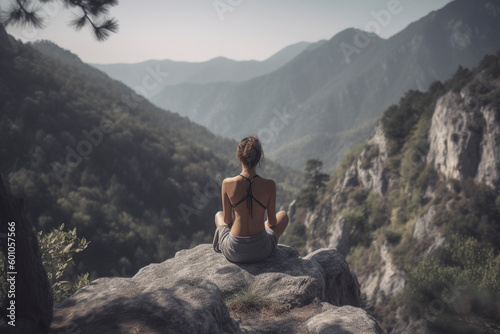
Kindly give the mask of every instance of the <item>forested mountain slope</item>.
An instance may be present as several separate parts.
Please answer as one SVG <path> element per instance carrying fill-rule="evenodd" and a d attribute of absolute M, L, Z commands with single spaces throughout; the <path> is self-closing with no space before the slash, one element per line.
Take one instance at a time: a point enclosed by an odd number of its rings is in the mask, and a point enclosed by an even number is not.
<path fill-rule="evenodd" d="M 348 152 L 325 188 L 316 193 L 306 188 L 302 190 L 289 232 L 300 231 L 307 236 L 305 244 L 296 239 L 294 246 L 308 250 L 323 247 L 335 247 L 345 254 L 360 282 L 367 306 L 375 313 L 379 322 L 391 333 L 425 333 L 429 330 L 436 333 L 499 333 L 500 260 L 500 98 L 500 54 L 485 56 L 477 68 L 471 70 L 459 68 L 451 79 L 443 83 L 435 81 L 426 92 L 409 90 L 400 101 L 386 110 L 370 140 Z"/>
<path fill-rule="evenodd" d="M 375 121 L 390 104 L 394 103 L 409 89 L 426 90 L 432 81 L 449 79 L 459 65 L 466 67 L 475 67 L 485 54 L 496 52 L 500 47 L 500 0 L 457 0 L 413 23 L 390 39 L 383 39 L 374 34 L 355 29 L 348 29 L 337 34 L 330 39 L 310 46 L 287 64 L 269 74 L 238 83 L 225 82 L 201 84 L 189 83 L 167 86 L 150 98 L 157 105 L 186 116 L 217 134 L 231 138 L 238 138 L 246 132 L 260 133 L 271 149 L 272 156 L 302 170 L 307 159 L 322 156 L 325 166 L 331 171 L 340 160 L 344 151 L 354 143 L 366 140 L 373 129 Z"/>
<path fill-rule="evenodd" d="M 82 62 L 78 58 L 50 43 L 40 43 L 35 47 L 14 41 L 0 26 L 0 172 L 15 195 L 26 200 L 36 228 L 45 232 L 64 223 L 67 229 L 77 227 L 78 234 L 91 241 L 90 247 L 78 256 L 78 271 L 90 271 L 99 276 L 107 276 L 118 273 L 129 275 L 150 262 L 163 260 L 177 251 L 211 239 L 213 230 L 213 216 L 220 208 L 220 183 L 223 178 L 239 172 L 234 157 L 236 142 L 215 136 L 206 129 L 176 114 L 157 108 L 124 85 Z M 299 173 L 268 161 L 262 174 L 277 179 L 281 203 L 285 203 L 302 180 Z"/>

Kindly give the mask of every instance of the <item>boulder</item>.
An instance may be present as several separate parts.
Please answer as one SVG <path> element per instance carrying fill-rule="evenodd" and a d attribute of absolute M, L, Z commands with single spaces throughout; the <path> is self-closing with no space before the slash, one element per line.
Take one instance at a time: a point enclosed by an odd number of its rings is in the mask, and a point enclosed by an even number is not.
<path fill-rule="evenodd" d="M 160 281 L 140 281 L 129 278 L 114 277 L 98 279 L 75 293 L 72 297 L 56 306 L 54 312 L 55 316 L 51 328 L 51 334 L 74 333 L 88 334 L 103 333 L 109 334 L 130 333 L 238 333 L 238 326 L 231 318 L 220 293 L 216 285 L 206 280 L 189 278 L 172 281 L 167 284 Z M 164 280 L 169 281 L 166 276 Z"/>
<path fill-rule="evenodd" d="M 436 210 L 434 205 L 431 205 L 427 211 L 418 218 L 415 224 L 414 230 L 413 237 L 419 241 L 420 243 L 427 239 L 431 241 L 431 245 L 427 248 L 426 253 L 432 253 L 440 247 L 444 245 L 445 239 L 443 235 L 433 223 L 434 215 L 435 217 Z"/>
<path fill-rule="evenodd" d="M 311 318 L 307 323 L 307 328 L 310 334 L 322 334 L 326 333 L 331 334 L 343 334 L 366 333 L 383 333 L 383 332 L 373 317 L 369 315 L 361 309 L 350 306 L 336 307 L 326 303 L 323 307 L 324 311 Z"/>
<path fill-rule="evenodd" d="M 338 250 L 341 254 L 345 256 L 348 254 L 350 247 L 349 232 L 350 232 L 349 228 L 349 224 L 343 216 L 338 216 L 333 224 L 329 226 L 328 231 L 330 236 L 328 242 L 328 248 L 334 248 Z"/>
<path fill-rule="evenodd" d="M 153 281 L 166 286 L 177 280 L 185 277 L 205 279 L 215 283 L 219 288 L 224 296 L 232 295 L 243 289 L 249 289 L 280 304 L 289 304 L 293 307 L 306 305 L 310 303 L 316 298 L 325 299 L 325 275 L 323 267 L 315 261 L 309 261 L 300 258 L 296 250 L 290 247 L 280 245 L 274 255 L 263 262 L 251 264 L 235 264 L 227 261 L 222 254 L 214 252 L 211 245 L 205 244 L 188 250 L 179 251 L 173 258 L 158 264 L 152 264 L 143 268 L 132 278 L 136 281 Z"/>
<path fill-rule="evenodd" d="M 319 328 L 317 324 L 335 316 L 328 321 L 337 327 L 354 328 L 345 321 L 338 323 L 335 319 L 346 319 L 356 315 L 350 322 L 363 327 L 369 316 L 365 311 L 357 307 L 360 303 L 359 285 L 343 256 L 336 249 L 321 249 L 302 258 L 294 249 L 280 244 L 274 255 L 260 263 L 248 264 L 235 264 L 227 261 L 223 255 L 213 251 L 212 245 L 204 244 L 191 249 L 178 252 L 174 257 L 163 262 L 147 265 L 131 278 L 100 278 L 80 290 L 68 299 L 55 307 L 51 333 L 64 333 L 69 330 L 81 333 L 208 333 L 271 332 L 286 327 L 288 332 L 303 332 L 309 327 Z M 237 299 L 238 311 L 226 306 Z M 309 324 L 312 319 L 322 314 L 322 316 Z M 379 333 L 376 331 L 363 331 L 363 333 Z M 351 304 L 351 308 L 340 307 Z M 362 315 L 357 321 L 357 314 Z"/>
<path fill-rule="evenodd" d="M 500 131 L 500 124 L 498 114 L 498 107 L 491 104 L 480 106 L 477 99 L 482 97 L 465 87 L 460 93 L 449 92 L 438 100 L 432 119 L 432 123 L 429 133 L 429 139 L 430 147 L 426 162 L 432 162 L 438 171 L 444 174 L 447 179 L 464 179 L 468 177 L 473 178 L 477 182 L 484 182 L 496 190 L 500 190 L 500 157 L 498 150 Z"/>

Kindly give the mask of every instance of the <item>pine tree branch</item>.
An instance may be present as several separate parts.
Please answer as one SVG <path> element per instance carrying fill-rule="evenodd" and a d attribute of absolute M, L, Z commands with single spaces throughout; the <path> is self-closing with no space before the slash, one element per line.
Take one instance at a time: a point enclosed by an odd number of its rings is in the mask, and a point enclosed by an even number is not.
<path fill-rule="evenodd" d="M 116 33 L 118 30 L 118 23 L 113 19 L 105 19 L 103 23 L 97 24 L 93 19 L 94 19 L 109 12 L 109 7 L 118 3 L 114 0 L 110 1 L 103 1 L 98 4 L 94 3 L 86 3 L 85 1 L 77 0 L 68 0 L 73 6 L 81 9 L 83 13 L 83 16 L 74 20 L 70 24 L 77 30 L 81 29 L 87 21 L 91 26 L 95 37 L 98 41 L 103 41 L 107 39 L 111 33 Z"/>
<path fill-rule="evenodd" d="M 26 7 L 29 5 L 29 1 L 16 0 L 15 3 L 11 3 L 11 7 L 3 21 L 3 25 L 6 26 L 13 24 L 17 24 L 23 26 L 27 25 L 31 25 L 36 28 L 40 29 L 44 27 L 44 23 L 42 18 L 37 15 L 37 9 L 30 10 Z"/>
<path fill-rule="evenodd" d="M 72 7 L 80 8 L 83 13 L 81 17 L 77 17 L 68 24 L 78 31 L 87 24 L 90 24 L 95 38 L 99 41 L 103 41 L 107 39 L 111 33 L 116 33 L 118 30 L 118 22 L 112 18 L 103 17 L 108 14 L 111 7 L 118 4 L 118 0 L 62 0 L 62 3 L 68 8 Z M 11 6 L 1 20 L 3 25 L 7 26 L 11 24 L 30 25 L 38 29 L 44 28 L 44 20 L 38 14 L 39 8 L 30 9 L 31 0 L 16 0 L 11 2 Z M 52 0 L 36 0 L 42 5 L 54 1 Z"/>

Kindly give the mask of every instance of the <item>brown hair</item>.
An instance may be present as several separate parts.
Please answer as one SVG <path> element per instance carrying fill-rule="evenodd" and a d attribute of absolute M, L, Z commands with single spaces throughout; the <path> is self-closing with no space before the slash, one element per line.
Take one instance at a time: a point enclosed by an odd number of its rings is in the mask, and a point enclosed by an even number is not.
<path fill-rule="evenodd" d="M 252 167 L 256 166 L 263 158 L 264 155 L 260 141 L 256 136 L 250 136 L 242 139 L 239 143 L 237 147 L 236 153 L 237 159 L 245 165 Z"/>

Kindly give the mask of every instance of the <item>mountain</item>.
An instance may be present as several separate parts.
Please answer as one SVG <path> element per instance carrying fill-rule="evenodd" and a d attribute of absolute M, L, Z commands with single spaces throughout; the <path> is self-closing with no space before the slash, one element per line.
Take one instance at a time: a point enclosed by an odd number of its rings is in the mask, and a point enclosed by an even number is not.
<path fill-rule="evenodd" d="M 189 83 L 204 84 L 214 82 L 226 81 L 237 82 L 243 81 L 272 72 L 285 64 L 306 49 L 311 44 L 306 42 L 301 42 L 286 47 L 276 53 L 270 57 L 262 61 L 236 61 L 223 57 L 219 57 L 203 62 L 184 62 L 168 60 L 149 60 L 144 62 L 132 64 L 91 64 L 91 65 L 107 74 L 111 77 L 122 82 L 132 88 L 140 87 L 144 83 L 144 78 L 151 75 L 151 71 L 160 71 L 169 75 L 163 78 L 160 86 L 154 91 L 157 91 L 166 86 L 184 83 Z M 138 89 L 139 94 L 144 92 Z M 148 97 L 154 94 L 151 92 Z"/>
<path fill-rule="evenodd" d="M 165 87 L 148 98 L 157 105 L 188 117 L 219 135 L 231 138 L 240 138 L 243 134 L 258 133 L 270 148 L 269 156 L 301 169 L 307 159 L 320 157 L 329 171 L 340 161 L 343 153 L 353 144 L 365 140 L 373 129 L 376 120 L 388 106 L 394 103 L 409 89 L 425 90 L 433 80 L 447 80 L 459 66 L 474 67 L 485 54 L 492 54 L 500 49 L 500 3 L 496 0 L 457 0 L 413 23 L 393 37 L 386 39 L 355 29 L 348 29 L 339 33 L 329 40 L 311 45 L 288 63 L 271 73 L 241 82 L 221 82 L 200 84 L 187 82 Z"/>
<path fill-rule="evenodd" d="M 434 81 L 426 92 L 411 90 L 405 93 L 398 103 L 386 109 L 373 134 L 367 142 L 354 148 L 346 154 L 327 185 L 320 191 L 303 188 L 294 208 L 288 230 L 293 235 L 299 231 L 305 238 L 294 239 L 289 245 L 307 251 L 324 247 L 333 247 L 343 253 L 359 280 L 366 305 L 388 333 L 499 333 L 500 321 L 498 317 L 500 289 L 500 183 L 500 66 L 500 52 L 495 55 L 486 56 L 474 70 L 460 68 L 447 82 Z"/>
<path fill-rule="evenodd" d="M 77 233 L 91 242 L 88 248 L 78 256 L 76 268 L 81 272 L 86 271 L 93 273 L 93 277 L 134 271 L 153 261 L 163 260 L 179 250 L 211 239 L 214 231 L 213 216 L 220 208 L 220 184 L 223 178 L 239 172 L 234 153 L 237 142 L 216 136 L 204 128 L 179 115 L 157 108 L 129 88 L 83 62 L 74 55 L 48 42 L 24 44 L 10 38 L 0 24 L 0 173 L 14 195 L 27 201 L 30 214 L 37 230 L 47 232 L 64 224 L 66 229 L 77 228 Z M 266 168 L 260 174 L 276 179 L 278 187 L 279 205 L 286 204 L 302 180 L 300 173 L 266 160 Z"/>

